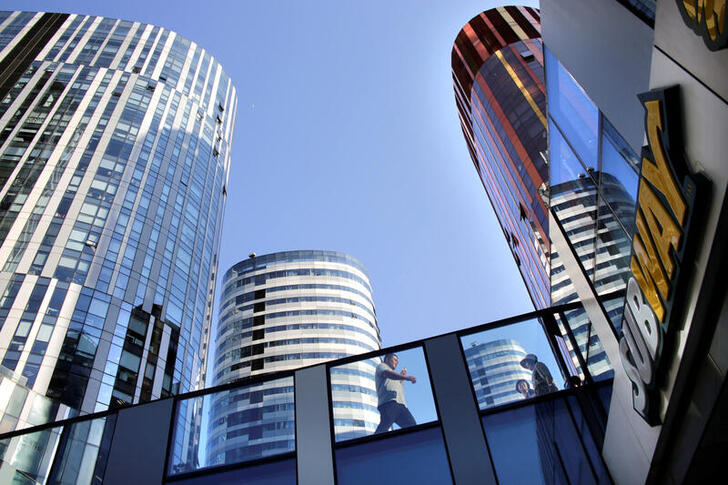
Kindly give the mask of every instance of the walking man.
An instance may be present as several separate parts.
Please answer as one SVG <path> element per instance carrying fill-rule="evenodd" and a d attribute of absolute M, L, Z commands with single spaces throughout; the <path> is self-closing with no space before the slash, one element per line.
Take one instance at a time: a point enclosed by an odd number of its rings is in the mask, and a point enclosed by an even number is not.
<path fill-rule="evenodd" d="M 416 382 L 416 377 L 407 375 L 406 367 L 400 373 L 395 372 L 398 364 L 398 356 L 394 354 L 386 354 L 383 361 L 377 366 L 375 374 L 375 381 L 378 398 L 378 409 L 381 415 L 379 425 L 374 433 L 381 433 L 389 430 L 394 422 L 401 428 L 412 426 L 417 423 L 407 407 L 404 394 L 404 381 Z"/>

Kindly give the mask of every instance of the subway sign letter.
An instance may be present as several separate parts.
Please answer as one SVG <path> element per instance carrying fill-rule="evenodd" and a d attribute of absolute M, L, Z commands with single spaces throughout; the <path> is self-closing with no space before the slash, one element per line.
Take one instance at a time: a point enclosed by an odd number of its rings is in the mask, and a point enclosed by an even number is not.
<path fill-rule="evenodd" d="M 680 267 L 685 250 L 686 233 L 692 214 L 695 196 L 695 183 L 688 173 L 686 163 L 678 157 L 681 149 L 679 142 L 668 130 L 668 113 L 673 116 L 677 99 L 677 88 L 654 90 L 639 96 L 645 110 L 645 127 L 649 146 L 643 148 L 641 174 L 637 198 L 637 207 L 630 265 L 632 276 L 628 281 L 619 348 L 623 366 L 632 386 L 633 407 L 651 426 L 660 423 L 655 406 L 660 374 L 665 366 L 663 352 L 664 340 L 670 337 L 670 321 L 676 296 L 675 288 L 680 274 Z"/>

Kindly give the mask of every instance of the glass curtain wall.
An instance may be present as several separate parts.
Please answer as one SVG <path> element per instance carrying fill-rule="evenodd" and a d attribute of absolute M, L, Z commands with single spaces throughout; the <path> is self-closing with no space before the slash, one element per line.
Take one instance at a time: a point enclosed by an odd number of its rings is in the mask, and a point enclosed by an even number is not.
<path fill-rule="evenodd" d="M 573 252 L 592 285 L 616 332 L 620 329 L 626 282 L 630 274 L 629 265 L 631 239 L 634 233 L 634 214 L 640 162 L 637 156 L 568 72 L 548 49 L 544 47 L 546 79 L 548 98 L 548 130 L 550 173 L 550 207 L 552 215 L 561 227 Z M 610 364 L 597 336 L 593 334 L 588 318 L 583 309 L 566 312 L 566 321 L 560 320 L 560 324 L 570 326 L 595 378 L 611 376 Z M 576 301 L 578 297 L 560 254 L 555 250 L 551 255 L 551 288 L 553 304 L 560 304 Z"/>
<path fill-rule="evenodd" d="M 4 73 L 0 95 L 0 366 L 16 376 L 14 381 L 54 401 L 56 406 L 32 422 L 24 420 L 33 404 L 27 400 L 15 427 L 34 425 L 64 417 L 57 412 L 60 403 L 84 414 L 192 390 L 204 380 L 204 367 L 220 237 L 236 105 L 235 88 L 220 64 L 203 48 L 176 33 L 160 27 L 118 19 L 70 14 L 8 12 L 0 25 L 0 38 L 7 46 L 0 57 L 14 57 L 16 71 Z"/>

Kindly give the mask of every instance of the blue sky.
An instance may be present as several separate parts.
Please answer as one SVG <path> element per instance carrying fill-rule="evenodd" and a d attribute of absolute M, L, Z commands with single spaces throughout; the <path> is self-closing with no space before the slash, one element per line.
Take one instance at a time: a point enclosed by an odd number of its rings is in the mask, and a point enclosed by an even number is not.
<path fill-rule="evenodd" d="M 384 346 L 390 346 L 532 310 L 530 300 L 466 149 L 457 116 L 450 72 L 450 54 L 453 41 L 462 26 L 477 13 L 502 3 L 483 1 L 300 1 L 125 2 L 73 1 L 5 1 L 2 8 L 73 12 L 124 18 L 168 27 L 204 46 L 221 62 L 237 87 L 239 100 L 219 274 L 254 250 L 257 254 L 290 249 L 330 249 L 349 252 L 369 268 Z"/>

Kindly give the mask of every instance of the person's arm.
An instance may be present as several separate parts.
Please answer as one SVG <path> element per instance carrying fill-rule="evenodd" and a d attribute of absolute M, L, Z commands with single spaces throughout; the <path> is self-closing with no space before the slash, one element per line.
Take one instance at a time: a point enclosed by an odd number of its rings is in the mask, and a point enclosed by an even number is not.
<path fill-rule="evenodd" d="M 385 369 L 381 371 L 382 375 L 387 378 L 397 380 L 406 380 L 415 383 L 416 381 L 416 377 L 407 375 L 405 371 L 399 373 L 393 372 L 395 371 Z"/>

